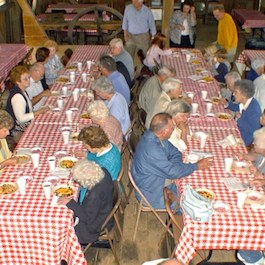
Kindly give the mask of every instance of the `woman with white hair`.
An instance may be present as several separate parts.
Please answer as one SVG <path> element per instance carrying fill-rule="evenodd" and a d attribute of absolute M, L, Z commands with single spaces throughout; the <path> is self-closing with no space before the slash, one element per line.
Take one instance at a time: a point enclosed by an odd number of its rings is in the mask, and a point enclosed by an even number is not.
<path fill-rule="evenodd" d="M 256 58 L 251 61 L 251 67 L 250 71 L 246 74 L 246 79 L 253 81 L 257 78 L 262 74 L 264 73 L 265 61 L 263 58 Z"/>
<path fill-rule="evenodd" d="M 119 150 L 120 152 L 123 142 L 123 136 L 121 126 L 118 120 L 113 116 L 109 114 L 109 111 L 104 102 L 105 101 L 99 100 L 95 100 L 95 101 L 89 104 L 88 107 L 87 112 L 93 123 L 99 125 L 104 131 L 109 139 L 111 143 L 115 144 Z"/>
<path fill-rule="evenodd" d="M 101 227 L 109 213 L 110 213 L 113 207 L 113 201 L 112 197 L 114 188 L 114 184 L 108 171 L 104 168 L 102 168 L 94 162 L 86 160 L 81 160 L 76 163 L 72 170 L 73 176 L 73 180 L 79 184 L 81 188 L 80 190 L 78 202 L 71 198 L 67 197 L 60 197 L 57 204 L 65 205 L 73 211 L 75 219 L 75 230 L 80 244 L 86 244 L 94 242 L 98 239 Z M 111 221 L 108 225 L 110 229 L 113 224 Z"/>

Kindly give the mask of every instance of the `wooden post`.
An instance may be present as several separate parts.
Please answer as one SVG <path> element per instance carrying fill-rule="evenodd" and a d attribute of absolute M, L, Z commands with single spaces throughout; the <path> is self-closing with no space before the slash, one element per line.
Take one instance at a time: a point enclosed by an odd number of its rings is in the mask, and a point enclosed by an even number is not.
<path fill-rule="evenodd" d="M 167 37 L 167 43 L 169 47 L 169 21 L 173 13 L 174 9 L 174 0 L 164 0 L 163 3 L 162 23 L 162 33 L 166 35 Z"/>

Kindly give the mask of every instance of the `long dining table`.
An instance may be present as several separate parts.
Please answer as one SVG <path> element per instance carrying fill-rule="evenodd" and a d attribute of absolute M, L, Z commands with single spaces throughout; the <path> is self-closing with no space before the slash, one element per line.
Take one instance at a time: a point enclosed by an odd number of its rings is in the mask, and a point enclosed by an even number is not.
<path fill-rule="evenodd" d="M 0 264 L 13 265 L 26 265 L 30 264 L 39 265 L 59 265 L 61 260 L 67 261 L 68 265 L 85 265 L 87 263 L 75 233 L 74 227 L 73 212 L 66 207 L 54 204 L 52 195 L 48 200 L 44 195 L 42 184 L 47 177 L 56 176 L 60 178 L 56 185 L 61 184 L 68 184 L 71 177 L 70 171 L 58 168 L 53 172 L 49 171 L 48 156 L 56 156 L 57 168 L 59 160 L 63 156 L 73 156 L 76 150 L 85 151 L 82 144 L 71 139 L 69 144 L 64 144 L 62 133 L 62 127 L 71 127 L 71 133 L 78 132 L 80 126 L 85 126 L 89 124 L 88 119 L 82 119 L 81 114 L 86 111 L 87 104 L 89 104 L 89 99 L 86 93 L 90 88 L 92 80 L 88 78 L 87 82 L 83 82 L 81 77 L 82 73 L 90 74 L 86 62 L 88 60 L 94 61 L 98 59 L 101 54 L 109 52 L 108 46 L 102 46 L 84 45 L 76 48 L 67 66 L 76 66 L 77 62 L 82 62 L 83 66 L 81 71 L 76 71 L 76 79 L 73 84 L 55 83 L 51 88 L 53 95 L 47 99 L 46 104 L 51 106 L 51 111 L 34 119 L 23 134 L 16 148 L 15 153 L 21 154 L 25 153 L 30 155 L 32 147 L 39 147 L 40 157 L 39 166 L 34 169 L 31 160 L 24 164 L 6 167 L 2 173 L 1 178 L 0 185 L 6 182 L 16 182 L 17 178 L 27 175 L 27 179 L 26 193 L 23 195 L 18 192 L 5 196 L 0 196 L 0 249 L 1 253 L 0 258 Z M 61 89 L 64 86 L 68 86 L 69 95 L 63 98 L 64 106 L 59 112 L 55 111 L 57 99 L 62 96 Z M 85 94 L 80 94 L 77 101 L 73 100 L 72 92 L 76 88 L 86 88 Z M 73 108 L 73 122 L 69 123 L 66 118 L 65 110 Z M 78 195 L 78 185 L 73 184 L 75 189 L 75 199 Z M 69 71 L 66 68 L 64 75 L 68 75 Z"/>
<path fill-rule="evenodd" d="M 236 250 L 240 249 L 251 250 L 264 250 L 265 246 L 265 228 L 264 224 L 265 220 L 264 210 L 252 210 L 251 205 L 246 205 L 241 210 L 237 206 L 237 192 L 233 191 L 229 191 L 224 182 L 224 178 L 235 178 L 246 184 L 254 177 L 247 171 L 233 170 L 229 173 L 225 172 L 224 167 L 224 159 L 227 157 L 235 157 L 235 154 L 248 153 L 243 143 L 236 123 L 233 119 L 225 120 L 219 119 L 216 113 L 221 112 L 227 112 L 220 104 L 213 104 L 212 111 L 214 115 L 209 117 L 206 113 L 205 101 L 201 98 L 201 91 L 205 89 L 208 93 L 208 99 L 218 94 L 219 89 L 218 84 L 214 81 L 207 83 L 202 83 L 198 80 L 194 81 L 189 78 L 193 75 L 197 75 L 201 70 L 197 68 L 203 68 L 208 71 L 210 69 L 202 55 L 199 51 L 189 50 L 193 59 L 189 62 L 186 61 L 186 56 L 187 50 L 180 50 L 175 54 L 162 57 L 162 63 L 173 66 L 176 70 L 176 76 L 183 81 L 183 92 L 192 91 L 196 94 L 193 101 L 199 104 L 198 115 L 190 117 L 189 124 L 193 133 L 202 131 L 208 134 L 205 147 L 200 149 L 200 141 L 196 138 L 192 137 L 188 144 L 188 149 L 183 153 L 184 159 L 189 154 L 195 151 L 213 156 L 213 166 L 208 170 L 198 170 L 189 176 L 178 180 L 177 184 L 181 195 L 184 191 L 187 184 L 191 185 L 194 189 L 201 188 L 211 190 L 214 194 L 214 202 L 221 202 L 228 206 L 224 212 L 220 212 L 214 210 L 210 222 L 201 222 L 192 220 L 188 215 L 183 214 L 184 226 L 176 248 L 175 254 L 177 259 L 185 264 L 189 264 L 198 250 Z M 223 146 L 219 143 L 231 134 L 238 140 L 237 145 L 233 146 Z M 211 72 L 205 72 L 207 76 L 211 76 Z M 196 64 L 192 63 L 194 59 Z"/>

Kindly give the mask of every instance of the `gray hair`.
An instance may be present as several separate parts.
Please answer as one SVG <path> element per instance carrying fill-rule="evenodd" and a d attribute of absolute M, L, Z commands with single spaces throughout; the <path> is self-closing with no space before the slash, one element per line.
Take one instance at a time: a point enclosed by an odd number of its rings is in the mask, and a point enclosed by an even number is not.
<path fill-rule="evenodd" d="M 10 114 L 6 111 L 4 110 L 0 110 L 0 129 L 1 129 L 5 128 L 9 130 L 13 128 L 14 127 L 14 123 L 13 119 Z"/>
<path fill-rule="evenodd" d="M 115 92 L 114 88 L 111 82 L 107 77 L 102 76 L 100 77 L 93 82 L 92 86 L 93 90 L 100 91 L 110 94 L 114 94 Z"/>
<path fill-rule="evenodd" d="M 225 75 L 225 79 L 229 78 L 233 80 L 233 82 L 235 82 L 241 80 L 241 77 L 239 73 L 234 71 L 232 71 L 230 72 Z"/>
<path fill-rule="evenodd" d="M 165 112 L 169 114 L 173 117 L 177 116 L 178 113 L 190 113 L 191 109 L 190 105 L 186 102 L 185 101 L 180 99 L 175 99 L 177 100 L 173 100 L 169 103 Z"/>
<path fill-rule="evenodd" d="M 234 85 L 234 86 L 240 90 L 242 94 L 248 98 L 250 98 L 254 96 L 255 91 L 255 87 L 252 81 L 248 80 L 239 80 L 241 81 L 236 81 Z"/>
<path fill-rule="evenodd" d="M 37 71 L 41 69 L 44 70 L 44 68 L 43 64 L 39 62 L 35 62 L 34 64 L 30 66 L 30 72 L 35 71 Z"/>
<path fill-rule="evenodd" d="M 76 182 L 78 182 L 81 186 L 90 190 L 98 183 L 104 178 L 104 172 L 99 165 L 94 162 L 95 161 L 90 161 L 86 159 L 76 162 L 76 163 L 74 167 L 72 168 L 73 178 Z"/>
<path fill-rule="evenodd" d="M 99 60 L 99 65 L 104 68 L 111 72 L 116 71 L 117 69 L 115 59 L 108 55 L 102 55 Z"/>
<path fill-rule="evenodd" d="M 122 39 L 118 38 L 115 38 L 111 40 L 109 44 L 109 45 L 113 47 L 113 46 L 119 48 L 123 49 L 123 43 Z"/>
<path fill-rule="evenodd" d="M 150 125 L 150 130 L 155 133 L 158 132 L 159 132 L 166 128 L 168 124 L 172 117 L 167 113 L 157 113 L 152 119 Z"/>
<path fill-rule="evenodd" d="M 255 58 L 255 59 L 251 61 L 251 66 L 255 71 L 260 68 L 265 66 L 265 60 L 262 58 Z"/>
<path fill-rule="evenodd" d="M 162 86 L 162 90 L 166 93 L 168 93 L 173 90 L 180 86 L 183 83 L 180 80 L 172 77 L 167 78 L 163 83 Z"/>
<path fill-rule="evenodd" d="M 265 127 L 262 127 L 262 128 L 255 131 L 254 134 L 254 144 L 257 144 L 259 148 L 265 149 Z"/>
<path fill-rule="evenodd" d="M 89 104 L 87 110 L 88 115 L 93 119 L 94 118 L 99 120 L 103 120 L 107 118 L 109 115 L 109 111 L 107 107 L 104 102 L 105 101 L 99 100 L 95 100 L 95 101 Z"/>
<path fill-rule="evenodd" d="M 159 76 L 166 75 L 168 77 L 172 76 L 170 75 L 175 75 L 176 73 L 176 72 L 175 68 L 174 68 L 170 66 L 165 65 L 161 67 L 158 71 L 157 75 Z"/>

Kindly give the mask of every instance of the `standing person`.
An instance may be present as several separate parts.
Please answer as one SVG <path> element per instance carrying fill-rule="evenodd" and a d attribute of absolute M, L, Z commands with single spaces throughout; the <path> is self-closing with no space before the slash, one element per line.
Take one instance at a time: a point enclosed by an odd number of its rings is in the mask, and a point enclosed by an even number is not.
<path fill-rule="evenodd" d="M 170 25 L 169 23 L 170 31 L 170 47 L 194 48 L 195 42 L 195 27 L 197 23 L 196 18 L 195 8 L 193 5 L 192 1 L 184 1 L 181 5 L 181 9 L 174 12 L 170 20 Z"/>
<path fill-rule="evenodd" d="M 227 52 L 227 59 L 230 63 L 234 61 L 234 56 L 235 56 L 238 43 L 238 35 L 236 26 L 233 19 L 229 14 L 225 12 L 224 6 L 220 5 L 216 6 L 215 6 L 213 10 L 213 14 L 215 18 L 218 22 L 218 29 L 217 40 L 216 42 L 219 47 L 220 48 L 224 48 Z"/>
<path fill-rule="evenodd" d="M 126 43 L 126 47 L 133 59 L 135 54 L 136 50 L 142 49 L 145 55 L 149 47 L 150 39 L 150 33 L 153 38 L 156 33 L 156 27 L 154 19 L 151 10 L 143 4 L 143 0 L 132 0 L 132 4 L 126 6 L 124 13 L 122 28 L 124 31 L 124 38 Z"/>

